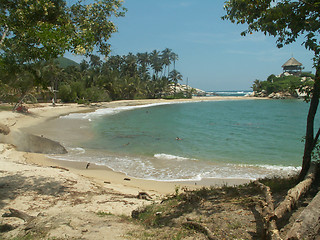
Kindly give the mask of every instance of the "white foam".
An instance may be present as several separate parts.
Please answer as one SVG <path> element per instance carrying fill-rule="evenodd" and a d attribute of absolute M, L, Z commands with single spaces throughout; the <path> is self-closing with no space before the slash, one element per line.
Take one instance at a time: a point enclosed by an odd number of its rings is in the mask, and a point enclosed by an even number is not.
<path fill-rule="evenodd" d="M 172 155 L 168 154 L 164 154 L 162 153 L 160 154 L 155 154 L 154 157 L 158 159 L 174 160 L 182 161 L 189 160 L 193 160 L 188 158 Z"/>
<path fill-rule="evenodd" d="M 78 147 L 74 147 L 76 148 L 70 148 L 70 151 L 74 152 L 72 153 L 84 154 L 86 152 L 84 148 Z"/>
<path fill-rule="evenodd" d="M 61 118 L 68 119 L 82 119 L 90 121 L 94 118 L 96 118 L 107 115 L 111 115 L 119 113 L 123 111 L 133 110 L 135 109 L 152 107 L 155 106 L 172 104 L 185 103 L 183 102 L 175 101 L 177 102 L 171 102 L 155 103 L 142 105 L 130 106 L 122 106 L 114 108 L 105 108 L 97 109 L 96 111 L 87 113 L 72 113 L 68 115 L 64 116 L 61 116 Z"/>

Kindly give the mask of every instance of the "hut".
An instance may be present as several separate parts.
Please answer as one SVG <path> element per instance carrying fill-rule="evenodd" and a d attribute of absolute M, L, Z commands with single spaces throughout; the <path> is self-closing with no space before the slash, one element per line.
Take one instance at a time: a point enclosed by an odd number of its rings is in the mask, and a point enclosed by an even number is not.
<path fill-rule="evenodd" d="M 294 75 L 300 75 L 303 68 L 305 67 L 302 67 L 302 63 L 298 62 L 294 57 L 291 57 L 287 62 L 282 65 L 283 71 L 283 73 L 288 73 Z"/>

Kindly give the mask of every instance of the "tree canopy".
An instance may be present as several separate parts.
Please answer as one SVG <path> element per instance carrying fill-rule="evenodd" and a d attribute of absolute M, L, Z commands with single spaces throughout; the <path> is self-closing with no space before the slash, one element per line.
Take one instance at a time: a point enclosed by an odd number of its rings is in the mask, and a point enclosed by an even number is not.
<path fill-rule="evenodd" d="M 225 2 L 224 8 L 227 14 L 221 18 L 237 24 L 247 24 L 247 29 L 240 34 L 245 36 L 254 32 L 261 32 L 276 38 L 277 47 L 281 48 L 286 45 L 301 39 L 302 36 L 302 44 L 309 50 L 314 51 L 314 65 L 316 69 L 315 79 L 313 88 L 311 92 L 311 101 L 307 119 L 307 123 L 305 141 L 305 147 L 301 172 L 299 178 L 301 181 L 306 174 L 310 166 L 312 154 L 320 135 L 320 128 L 315 136 L 314 131 L 314 120 L 319 105 L 320 89 L 320 66 L 319 62 L 320 46 L 320 41 L 319 37 L 320 29 L 320 0 L 233 0 L 229 0 Z"/>
<path fill-rule="evenodd" d="M 301 0 L 297 1 L 283 0 L 262 0 L 258 1 L 250 0 L 230 0 L 225 2 L 224 7 L 227 13 L 226 15 L 221 18 L 227 19 L 234 23 L 241 24 L 247 23 L 248 28 L 240 34 L 244 36 L 256 32 L 261 32 L 267 35 L 275 36 L 278 48 L 296 41 L 299 36 L 304 37 L 304 46 L 308 49 L 314 51 L 316 57 L 319 57 L 320 49 L 319 43 L 320 24 L 320 20 L 319 16 L 320 12 L 320 0 Z"/>
<path fill-rule="evenodd" d="M 77 54 L 89 54 L 96 48 L 99 53 L 107 56 L 110 47 L 107 41 L 117 28 L 111 20 L 113 16 L 117 17 L 124 16 L 125 10 L 121 4 L 122 0 L 101 0 L 86 4 L 80 0 L 68 7 L 66 0 L 37 0 L 33 1 L 25 0 L 0 0 L 0 60 L 2 64 L 7 63 L 16 63 L 20 64 L 33 62 L 39 60 L 54 58 L 65 53 L 67 51 Z"/>

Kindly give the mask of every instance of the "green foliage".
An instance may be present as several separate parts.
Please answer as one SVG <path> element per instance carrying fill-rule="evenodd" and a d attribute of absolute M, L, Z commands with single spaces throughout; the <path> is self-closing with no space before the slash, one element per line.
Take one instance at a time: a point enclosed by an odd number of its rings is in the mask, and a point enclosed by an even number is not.
<path fill-rule="evenodd" d="M 14 59 L 15 62 L 23 63 L 36 61 L 40 59 L 47 59 L 54 58 L 62 54 L 68 50 L 76 54 L 89 54 L 96 46 L 100 53 L 107 55 L 110 47 L 107 42 L 110 37 L 116 30 L 114 23 L 110 19 L 114 17 L 124 16 L 125 9 L 121 8 L 121 0 L 101 0 L 86 4 L 82 1 L 78 1 L 70 6 L 63 0 L 48 0 L 30 1 L 18 0 L 14 2 L 7 0 L 2 0 L 0 8 L 0 34 L 3 40 L 0 41 L 1 52 L 0 59 Z"/>
<path fill-rule="evenodd" d="M 290 189 L 294 187 L 297 183 L 298 177 L 296 176 L 291 176 L 287 178 L 275 177 L 269 178 L 259 179 L 259 181 L 267 186 L 269 186 L 271 191 L 274 193 L 284 193 L 288 191 Z"/>
<path fill-rule="evenodd" d="M 109 212 L 98 211 L 96 214 L 101 217 L 110 216 L 114 215 L 113 214 Z"/>
<path fill-rule="evenodd" d="M 309 80 L 310 81 L 302 81 L 302 77 L 292 76 L 285 76 L 277 77 L 273 74 L 268 77 L 266 81 L 262 81 L 256 80 L 253 85 L 252 89 L 259 92 L 263 90 L 265 90 L 267 94 L 269 94 L 273 92 L 288 92 L 294 95 L 295 95 L 295 89 L 299 89 L 303 87 L 308 86 L 312 88 L 313 85 L 313 81 Z"/>
<path fill-rule="evenodd" d="M 40 0 L 36 1 L 18 0 L 14 1 L 6 0 L 2 0 L 0 7 L 0 84 L 6 84 L 11 94 L 20 99 L 26 94 L 35 90 L 35 88 L 40 86 L 47 92 L 47 87 L 51 87 L 52 96 L 63 78 L 63 71 L 59 68 L 51 60 L 51 66 L 41 60 L 50 60 L 62 55 L 67 51 L 77 54 L 88 56 L 94 49 L 106 56 L 108 55 L 110 46 L 108 41 L 112 33 L 116 32 L 116 27 L 111 20 L 115 17 L 123 16 L 126 10 L 122 7 L 121 0 L 96 0 L 86 3 L 80 0 L 68 5 L 66 0 Z M 63 98 L 68 101 L 74 101 L 84 97 L 86 93 L 78 83 L 74 84 L 68 83 L 62 90 Z M 89 90 L 87 94 L 91 99 L 107 99 L 101 92 L 95 93 Z M 0 100 L 14 101 L 9 96 L 0 93 Z M 66 62 L 63 58 L 59 60 L 65 65 L 71 65 L 70 61 Z M 65 96 L 68 91 L 72 96 Z M 46 65 L 47 70 L 41 68 Z M 78 64 L 72 63 L 73 67 Z"/>
<path fill-rule="evenodd" d="M 60 86 L 59 91 L 59 96 L 63 102 L 75 102 L 77 97 L 76 93 L 73 91 L 72 90 L 71 86 L 67 84 L 62 84 L 64 85 Z"/>
<path fill-rule="evenodd" d="M 306 48 L 314 52 L 317 59 L 320 52 L 319 40 L 318 35 L 320 30 L 319 25 L 320 22 L 318 16 L 319 14 L 320 0 L 310 1 L 306 1 L 302 0 L 296 1 L 281 0 L 277 1 L 263 0 L 259 1 L 245 0 L 230 0 L 225 2 L 224 7 L 226 11 L 226 15 L 221 18 L 229 20 L 234 23 L 241 24 L 247 23 L 248 29 L 241 33 L 244 36 L 248 34 L 251 34 L 256 31 L 273 36 L 277 39 L 277 46 L 280 48 L 295 41 L 299 36 L 303 36 L 305 40 L 303 43 Z"/>
<path fill-rule="evenodd" d="M 89 88 L 85 90 L 85 99 L 86 99 L 90 102 L 107 102 L 111 101 L 111 99 L 107 92 L 102 89 L 97 88 L 99 87 L 94 86 L 94 87 Z"/>

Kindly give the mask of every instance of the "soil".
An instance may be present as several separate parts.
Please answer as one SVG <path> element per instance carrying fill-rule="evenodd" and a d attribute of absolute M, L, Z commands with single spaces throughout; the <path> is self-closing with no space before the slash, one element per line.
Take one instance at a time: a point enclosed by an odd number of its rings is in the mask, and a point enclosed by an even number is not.
<path fill-rule="evenodd" d="M 33 189 L 40 194 L 34 194 L 30 191 L 22 192 L 26 185 L 17 177 L 14 181 L 9 177 L 3 181 L 0 187 L 1 199 L 3 199 L 4 193 L 11 185 L 20 184 L 22 188 L 11 194 L 27 194 L 30 201 L 34 203 L 27 208 L 26 212 L 39 212 L 35 219 L 30 222 L 24 222 L 20 219 L 14 219 L 10 222 L 2 225 L 0 238 L 5 239 L 19 238 L 15 239 L 152 239 L 183 239 L 187 240 L 196 239 L 208 239 L 207 234 L 185 223 L 196 223 L 207 228 L 216 239 L 265 239 L 261 214 L 261 208 L 259 202 L 264 198 L 253 185 L 235 188 L 227 187 L 216 189 L 202 189 L 196 192 L 185 190 L 154 202 L 138 199 L 134 196 L 120 194 L 97 185 L 95 186 L 95 191 L 73 191 L 79 183 L 70 181 L 65 183 L 63 187 L 58 185 L 47 196 L 43 191 L 49 191 L 43 186 Z M 312 193 L 300 202 L 299 206 L 286 220 L 289 224 L 282 226 L 280 222 L 281 236 L 285 234 L 294 220 L 312 198 Z M 142 203 L 138 209 L 130 208 L 128 212 L 121 215 L 116 215 L 109 211 L 103 211 L 106 203 L 124 204 L 137 207 L 137 201 Z M 274 194 L 277 200 L 281 200 L 284 196 L 283 192 Z M 89 210 L 93 206 L 99 206 L 98 208 Z M 64 211 L 57 211 L 56 207 L 60 208 Z M 132 210 L 134 218 L 130 217 Z M 29 188 L 35 187 L 30 184 Z"/>

